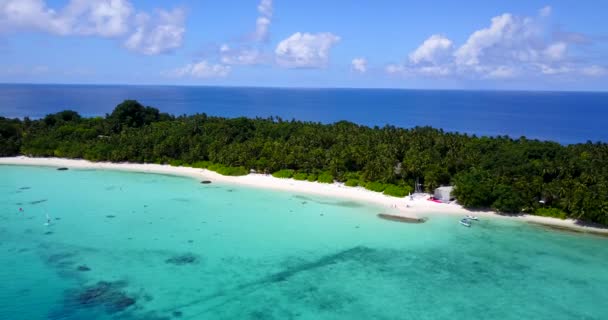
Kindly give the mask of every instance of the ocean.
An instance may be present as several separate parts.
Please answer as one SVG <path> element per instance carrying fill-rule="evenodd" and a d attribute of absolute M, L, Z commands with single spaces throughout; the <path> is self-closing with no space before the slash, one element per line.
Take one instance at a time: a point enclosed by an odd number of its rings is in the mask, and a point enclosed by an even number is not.
<path fill-rule="evenodd" d="M 194 179 L 163 175 L 94 170 L 59 171 L 53 168 L 13 166 L 0 166 L 0 319 L 92 319 L 154 320 L 167 319 L 407 319 L 604 319 L 608 311 L 608 253 L 607 238 L 549 230 L 519 221 L 486 218 L 467 229 L 458 224 L 459 217 L 431 215 L 428 223 L 406 224 L 378 219 L 376 215 L 382 208 L 357 202 L 214 183 L 206 185 Z"/>
<path fill-rule="evenodd" d="M 277 116 L 289 120 L 293 119 L 329 123 L 345 120 L 368 126 L 383 126 L 387 124 L 407 128 L 418 126 L 432 126 L 446 131 L 488 136 L 507 135 L 516 138 L 523 136 L 531 139 L 552 140 L 563 144 L 608 141 L 608 93 L 562 92 L 401 90 L 383 89 L 310 89 L 264 88 L 160 86 L 92 85 L 42 85 L 4 84 L 0 87 L 0 116 L 41 118 L 47 114 L 70 108 L 86 116 L 101 116 L 111 112 L 116 105 L 126 99 L 136 99 L 142 103 L 175 115 L 201 113 L 215 116 L 234 117 L 262 117 Z"/>

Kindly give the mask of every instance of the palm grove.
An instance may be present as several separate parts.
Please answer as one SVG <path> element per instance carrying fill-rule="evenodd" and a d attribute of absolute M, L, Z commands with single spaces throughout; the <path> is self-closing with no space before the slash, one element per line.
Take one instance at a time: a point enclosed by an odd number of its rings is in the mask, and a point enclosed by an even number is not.
<path fill-rule="evenodd" d="M 84 118 L 74 111 L 63 111 L 38 120 L 0 118 L 0 156 L 23 154 L 33 156 L 50 156 L 87 159 L 93 161 L 122 161 L 170 164 L 206 168 L 228 175 L 245 175 L 252 169 L 279 177 L 330 183 L 336 180 L 351 186 L 362 186 L 371 190 L 402 197 L 412 191 L 415 180 L 420 181 L 427 192 L 439 186 L 451 184 L 455 186 L 455 195 L 460 204 L 470 208 L 491 208 L 505 213 L 524 212 L 608 224 L 608 143 L 589 143 L 563 146 L 558 143 L 505 137 L 479 137 L 446 132 L 428 127 L 405 129 L 389 126 L 371 128 L 344 121 L 328 124 L 283 120 L 279 118 L 254 119 L 213 117 L 202 114 L 175 117 L 141 105 L 137 101 L 127 100 L 116 107 L 112 113 L 104 117 Z"/>

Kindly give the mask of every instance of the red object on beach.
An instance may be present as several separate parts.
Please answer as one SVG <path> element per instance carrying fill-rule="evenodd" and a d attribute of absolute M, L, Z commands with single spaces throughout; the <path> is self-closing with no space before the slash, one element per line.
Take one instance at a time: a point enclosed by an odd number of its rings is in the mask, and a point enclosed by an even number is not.
<path fill-rule="evenodd" d="M 438 200 L 433 197 L 430 198 L 426 200 L 431 201 L 437 203 L 443 203 L 442 201 Z"/>

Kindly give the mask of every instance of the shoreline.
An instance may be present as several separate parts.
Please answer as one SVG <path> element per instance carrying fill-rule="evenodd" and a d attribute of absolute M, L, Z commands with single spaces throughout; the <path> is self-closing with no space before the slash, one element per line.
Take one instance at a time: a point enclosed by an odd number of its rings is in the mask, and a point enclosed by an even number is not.
<path fill-rule="evenodd" d="M 429 194 L 416 194 L 412 201 L 409 197 L 401 198 L 389 196 L 359 187 L 347 187 L 342 183 L 335 182 L 331 184 L 276 178 L 270 175 L 258 174 L 250 174 L 243 176 L 224 176 L 210 170 L 187 167 L 176 167 L 168 165 L 128 163 L 94 162 L 83 160 L 56 158 L 34 158 L 23 156 L 16 157 L 0 157 L 0 165 L 13 165 L 55 167 L 66 167 L 72 169 L 97 169 L 160 174 L 189 177 L 199 180 L 208 180 L 250 187 L 284 191 L 289 191 L 376 204 L 386 209 L 383 213 L 387 213 L 408 218 L 418 219 L 434 215 L 473 215 L 483 218 L 499 218 L 517 220 L 547 227 L 551 229 L 566 230 L 608 236 L 608 228 L 597 227 L 580 224 L 575 220 L 569 219 L 563 220 L 555 218 L 523 214 L 512 216 L 503 216 L 491 211 L 471 211 L 455 203 L 444 204 L 427 201 Z"/>

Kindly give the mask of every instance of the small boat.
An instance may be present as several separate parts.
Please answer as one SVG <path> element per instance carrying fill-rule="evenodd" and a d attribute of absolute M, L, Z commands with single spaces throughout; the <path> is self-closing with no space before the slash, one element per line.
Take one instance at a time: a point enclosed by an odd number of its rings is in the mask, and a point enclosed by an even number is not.
<path fill-rule="evenodd" d="M 479 221 L 477 220 L 479 220 L 477 216 L 468 215 L 467 214 L 466 219 L 471 220 Z"/>
<path fill-rule="evenodd" d="M 467 227 L 471 227 L 471 224 L 469 220 L 470 219 L 464 218 L 460 220 L 460 224 L 462 224 L 462 225 Z"/>

